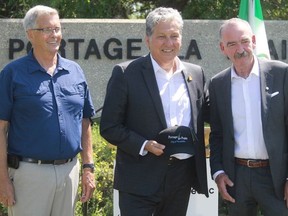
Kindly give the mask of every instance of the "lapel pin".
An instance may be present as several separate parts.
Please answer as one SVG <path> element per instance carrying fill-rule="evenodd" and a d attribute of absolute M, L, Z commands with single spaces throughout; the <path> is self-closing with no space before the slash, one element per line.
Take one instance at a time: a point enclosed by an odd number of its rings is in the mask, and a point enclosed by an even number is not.
<path fill-rule="evenodd" d="M 270 90 L 269 89 L 269 87 L 266 87 L 266 91 Z"/>
<path fill-rule="evenodd" d="M 188 76 L 188 77 L 187 81 L 190 82 L 192 81 L 192 76 Z"/>

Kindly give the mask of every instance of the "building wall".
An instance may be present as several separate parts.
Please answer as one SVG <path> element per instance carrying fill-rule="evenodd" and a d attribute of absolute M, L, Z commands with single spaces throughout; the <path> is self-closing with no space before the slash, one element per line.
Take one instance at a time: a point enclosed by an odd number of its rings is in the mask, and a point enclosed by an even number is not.
<path fill-rule="evenodd" d="M 127 20 L 93 19 L 62 19 L 63 35 L 63 43 L 60 52 L 62 56 L 74 60 L 79 63 L 85 73 L 92 95 L 96 109 L 100 108 L 103 103 L 107 83 L 114 65 L 120 62 L 133 59 L 148 53 L 145 43 L 145 20 Z M 185 61 L 201 65 L 208 79 L 218 72 L 230 66 L 230 62 L 221 53 L 219 47 L 219 28 L 222 22 L 221 20 L 185 20 L 184 25 L 182 50 L 179 56 Z M 26 38 L 21 19 L 0 19 L 0 68 L 1 70 L 7 63 L 24 55 L 31 47 Z M 288 62 L 287 57 L 288 21 L 266 21 L 265 24 L 272 59 Z"/>

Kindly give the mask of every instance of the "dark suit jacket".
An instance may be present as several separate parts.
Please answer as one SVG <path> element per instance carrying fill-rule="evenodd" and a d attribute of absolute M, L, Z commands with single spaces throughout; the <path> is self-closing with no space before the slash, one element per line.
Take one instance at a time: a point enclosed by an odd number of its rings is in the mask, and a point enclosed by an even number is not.
<path fill-rule="evenodd" d="M 102 136 L 109 142 L 117 147 L 116 163 L 114 179 L 114 188 L 126 192 L 142 195 L 150 195 L 156 192 L 162 183 L 167 169 L 167 162 L 168 158 L 163 156 L 159 157 L 149 153 L 145 156 L 140 156 L 139 152 L 145 140 L 153 140 L 159 132 L 167 127 L 161 100 L 151 60 L 149 55 L 139 58 L 131 62 L 127 62 L 115 66 L 107 86 L 107 90 L 100 125 L 100 131 Z M 193 125 L 198 136 L 199 142 L 196 146 L 196 165 L 197 175 L 194 179 L 193 186 L 198 192 L 208 195 L 204 139 L 203 118 L 204 88 L 204 77 L 202 69 L 198 66 L 183 62 L 186 68 L 183 72 L 183 78 L 186 82 L 190 96 L 193 113 Z M 188 75 L 192 77 L 191 82 L 188 78 Z"/>
<path fill-rule="evenodd" d="M 288 163 L 287 159 L 288 155 L 288 136 L 287 129 L 288 121 L 287 117 L 288 113 L 288 82 L 287 65 L 281 62 L 261 60 L 259 59 L 261 95 L 261 110 L 262 124 L 265 144 L 268 152 L 274 187 L 276 195 L 279 199 L 283 199 L 284 193 L 284 184 L 288 175 Z M 231 180 L 234 181 L 235 177 L 234 141 L 234 135 L 231 102 L 231 67 L 212 77 L 209 88 L 211 114 L 210 115 L 211 119 L 210 148 L 210 163 L 212 176 L 217 170 L 224 170 Z M 234 195 L 233 187 L 230 191 L 231 195 Z M 271 95 L 276 92 L 280 93 L 272 97 Z"/>

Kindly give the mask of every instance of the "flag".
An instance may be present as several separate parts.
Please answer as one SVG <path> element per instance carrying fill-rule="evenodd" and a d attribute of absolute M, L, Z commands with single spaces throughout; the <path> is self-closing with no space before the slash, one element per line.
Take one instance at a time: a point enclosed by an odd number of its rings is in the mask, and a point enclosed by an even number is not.
<path fill-rule="evenodd" d="M 252 30 L 256 37 L 256 47 L 254 51 L 257 56 L 260 57 L 264 57 L 270 59 L 270 53 L 267 41 L 267 39 L 265 27 L 260 0 L 241 0 L 240 5 L 239 14 L 239 18 L 248 21 L 252 29 Z"/>

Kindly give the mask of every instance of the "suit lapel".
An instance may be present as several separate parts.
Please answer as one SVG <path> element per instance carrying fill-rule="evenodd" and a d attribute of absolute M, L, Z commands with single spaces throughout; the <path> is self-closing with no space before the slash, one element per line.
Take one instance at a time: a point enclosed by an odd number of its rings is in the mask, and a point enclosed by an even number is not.
<path fill-rule="evenodd" d="M 235 137 L 234 136 L 233 118 L 232 109 L 232 99 L 231 90 L 232 92 L 231 85 L 231 68 L 229 68 L 223 77 L 223 82 L 221 82 L 222 84 L 217 87 L 221 88 L 221 92 L 223 103 L 224 108 L 223 109 L 225 110 L 227 123 L 231 136 Z"/>
<path fill-rule="evenodd" d="M 167 128 L 164 111 L 157 83 L 151 60 L 149 55 L 148 54 L 145 58 L 146 61 L 144 61 L 143 66 L 141 69 L 143 71 L 141 71 L 148 90 L 150 94 L 154 104 L 156 112 L 157 112 L 160 118 L 163 128 Z"/>
<path fill-rule="evenodd" d="M 198 114 L 198 110 L 196 106 L 196 103 L 193 103 L 197 97 L 197 89 L 194 83 L 196 81 L 193 81 L 193 77 L 191 73 L 189 74 L 186 68 L 184 68 L 182 72 L 183 77 L 185 82 L 186 87 L 188 91 L 188 95 L 190 100 L 191 114 L 190 126 L 191 125 L 193 125 L 194 130 L 197 132 L 197 124 L 196 126 L 197 121 L 195 120 L 194 122 L 194 119 L 196 119 Z"/>
<path fill-rule="evenodd" d="M 260 77 L 261 105 L 261 110 L 262 124 L 263 132 L 266 127 L 265 125 L 267 124 L 267 115 L 271 102 L 270 104 L 272 90 L 273 88 L 273 77 L 271 73 L 270 74 L 271 68 L 271 67 L 264 62 L 259 59 L 259 73 Z"/>

